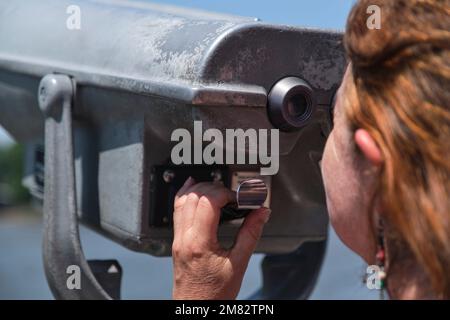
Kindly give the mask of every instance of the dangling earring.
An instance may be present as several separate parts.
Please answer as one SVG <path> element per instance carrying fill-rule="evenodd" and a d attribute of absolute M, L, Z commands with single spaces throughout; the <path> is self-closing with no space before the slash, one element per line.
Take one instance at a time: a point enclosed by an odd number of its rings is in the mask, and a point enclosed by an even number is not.
<path fill-rule="evenodd" d="M 378 240 L 376 258 L 376 263 L 379 269 L 378 274 L 378 279 L 380 287 L 380 299 L 384 301 L 384 291 L 386 287 L 386 274 L 385 265 L 386 255 L 385 251 L 383 226 L 381 221 L 380 220 L 378 231 L 378 236 L 377 234 Z"/>

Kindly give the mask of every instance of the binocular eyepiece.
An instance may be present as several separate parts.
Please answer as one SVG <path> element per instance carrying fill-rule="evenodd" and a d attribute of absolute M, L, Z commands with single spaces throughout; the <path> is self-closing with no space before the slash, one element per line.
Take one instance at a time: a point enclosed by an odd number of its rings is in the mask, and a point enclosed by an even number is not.
<path fill-rule="evenodd" d="M 313 90 L 304 80 L 296 77 L 286 77 L 277 82 L 270 91 L 268 97 L 268 115 L 271 122 L 274 126 L 282 131 L 294 131 L 299 129 L 307 124 L 313 113 L 316 103 Z"/>

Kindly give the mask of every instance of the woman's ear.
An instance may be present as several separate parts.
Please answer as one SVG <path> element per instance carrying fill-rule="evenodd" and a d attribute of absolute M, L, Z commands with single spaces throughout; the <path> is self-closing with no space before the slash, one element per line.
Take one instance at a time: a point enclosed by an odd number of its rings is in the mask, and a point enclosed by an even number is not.
<path fill-rule="evenodd" d="M 371 136 L 366 130 L 362 129 L 357 129 L 354 135 L 355 142 L 358 147 L 361 151 L 364 156 L 375 166 L 379 166 L 383 163 L 383 159 L 381 151 L 374 140 Z"/>

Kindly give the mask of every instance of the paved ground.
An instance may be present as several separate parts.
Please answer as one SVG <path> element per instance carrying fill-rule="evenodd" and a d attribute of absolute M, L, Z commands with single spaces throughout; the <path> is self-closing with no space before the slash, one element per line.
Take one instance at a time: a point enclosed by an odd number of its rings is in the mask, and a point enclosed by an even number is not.
<path fill-rule="evenodd" d="M 0 215 L 0 299 L 51 299 L 52 297 L 46 283 L 42 265 L 41 252 L 41 231 L 42 227 L 40 215 L 24 213 L 23 210 L 15 210 L 14 214 L 1 210 Z M 123 299 L 169 299 L 171 295 L 171 275 L 172 267 L 170 258 L 157 258 L 129 251 L 83 227 L 80 233 L 87 257 L 102 259 L 115 258 L 119 260 L 124 270 L 123 287 Z M 377 292 L 368 290 L 361 281 L 366 267 L 361 259 L 348 250 L 331 230 L 328 250 L 319 280 L 310 299 L 378 299 Z M 244 298 L 252 293 L 260 284 L 259 264 L 262 259 L 262 255 L 255 255 L 252 259 L 245 277 L 239 298 Z"/>

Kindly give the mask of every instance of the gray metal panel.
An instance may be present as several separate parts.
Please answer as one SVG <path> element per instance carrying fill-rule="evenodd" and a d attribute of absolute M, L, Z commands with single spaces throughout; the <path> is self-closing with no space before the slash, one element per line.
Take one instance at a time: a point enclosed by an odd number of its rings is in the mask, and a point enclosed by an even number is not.
<path fill-rule="evenodd" d="M 120 1 L 59 1 L 44 0 L 40 1 L 13 1 L 0 3 L 0 68 L 41 76 L 55 71 L 75 76 L 79 85 L 90 84 L 122 89 L 180 99 L 186 102 L 192 101 L 196 104 L 226 104 L 230 102 L 223 99 L 223 91 L 235 95 L 241 90 L 245 100 L 254 95 L 254 105 L 265 106 L 265 101 L 257 96 L 264 94 L 260 87 L 268 90 L 274 82 L 273 78 L 281 75 L 301 73 L 315 88 L 328 91 L 337 81 L 336 77 L 343 62 L 339 42 L 341 35 L 337 33 L 255 23 L 249 19 L 220 16 L 221 20 L 212 20 L 218 16 L 194 14 L 190 11 L 178 9 L 158 11 L 159 7 L 154 5 Z M 81 30 L 70 30 L 66 28 L 66 8 L 73 4 L 81 6 Z M 311 60 L 311 54 L 317 55 L 316 59 Z M 298 57 L 296 61 L 291 61 L 292 56 Z M 235 84 L 241 84 L 240 90 Z M 246 106 L 250 103 L 242 101 Z"/>
<path fill-rule="evenodd" d="M 317 165 L 325 140 L 324 132 L 329 123 L 329 106 L 344 70 L 345 60 L 339 33 L 257 23 L 247 19 L 203 14 L 185 10 L 121 1 L 0 1 L 0 122 L 19 142 L 39 139 L 43 134 L 43 117 L 37 106 L 37 90 L 40 78 L 49 73 L 58 72 L 72 76 L 76 84 L 73 128 L 75 147 L 78 214 L 98 230 L 133 249 L 159 255 L 170 253 L 172 230 L 149 228 L 148 221 L 150 168 L 154 165 L 166 163 L 173 143 L 169 143 L 172 130 L 185 127 L 192 132 L 193 120 L 203 120 L 205 128 L 273 128 L 266 113 L 267 93 L 278 80 L 287 76 L 296 76 L 308 82 L 314 90 L 319 105 L 308 126 L 296 132 L 280 134 L 281 170 L 273 179 L 273 214 L 257 250 L 277 253 L 295 250 L 304 240 L 320 240 L 326 238 L 327 216 L 319 171 Z M 80 5 L 82 12 L 82 25 L 79 31 L 66 29 L 66 7 L 70 4 Z M 230 243 L 238 226 L 230 224 L 220 227 L 221 240 Z"/>
<path fill-rule="evenodd" d="M 114 87 L 133 88 L 141 85 L 143 91 L 153 90 L 144 86 L 150 82 L 170 82 L 175 86 L 198 81 L 203 66 L 201 62 L 208 49 L 218 36 L 235 26 L 252 20 L 235 17 L 202 14 L 183 9 L 171 10 L 162 6 L 124 1 L 63 1 L 41 0 L 43 1 L 4 1 L 0 3 L 0 66 L 6 69 L 21 70 L 27 73 L 43 74 L 55 71 L 75 72 L 79 83 L 103 83 Z M 66 27 L 66 8 L 71 5 L 78 5 L 81 10 L 81 30 L 71 30 Z"/>

